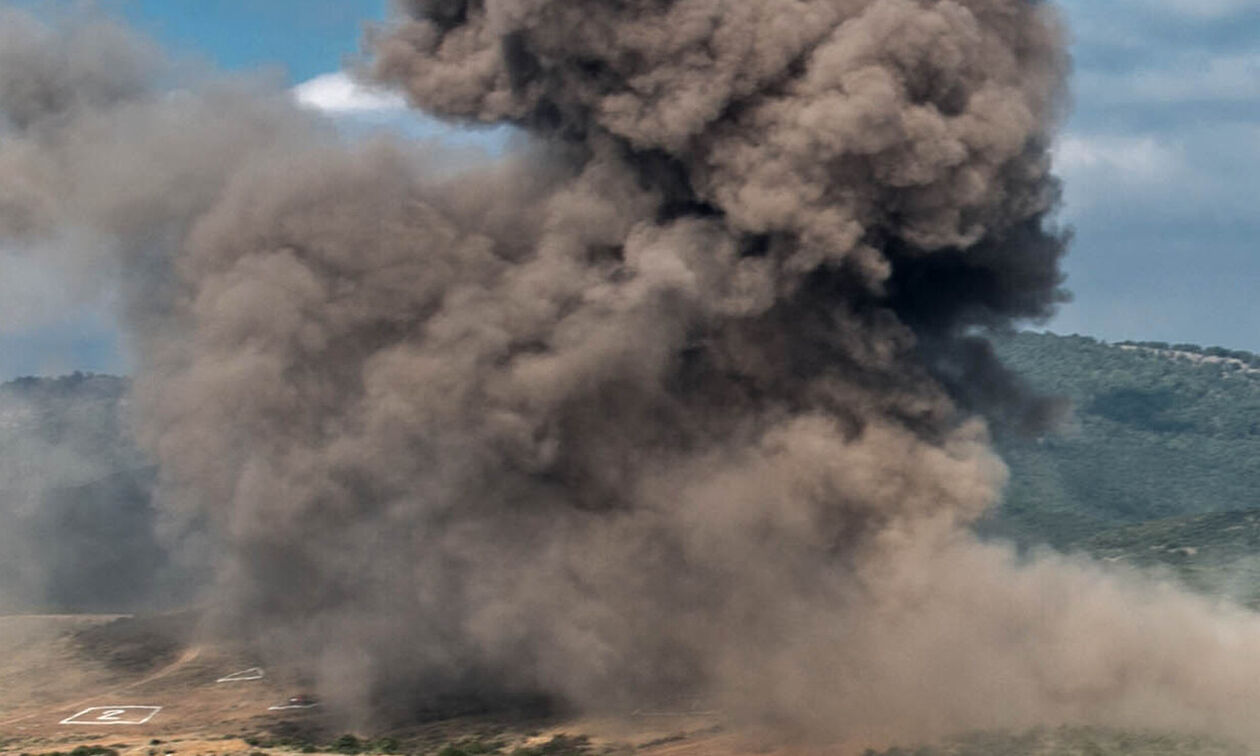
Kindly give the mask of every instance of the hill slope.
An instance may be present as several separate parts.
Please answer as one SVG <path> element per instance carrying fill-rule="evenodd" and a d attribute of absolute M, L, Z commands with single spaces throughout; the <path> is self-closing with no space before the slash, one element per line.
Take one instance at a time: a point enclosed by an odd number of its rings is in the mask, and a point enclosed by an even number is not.
<path fill-rule="evenodd" d="M 979 527 L 984 533 L 1065 548 L 1087 548 L 1114 557 L 1094 539 L 1101 532 L 1148 522 L 1260 507 L 1260 357 L 1216 348 L 1160 344 L 1109 344 L 1090 338 L 1025 332 L 998 339 L 997 354 L 1039 392 L 1070 398 L 1076 410 L 1063 428 L 1035 439 L 996 429 L 997 447 L 1011 468 L 1011 481 L 1000 509 Z M 126 379 L 78 374 L 60 379 L 24 379 L 0 386 L 0 518 L 0 609 L 126 611 L 176 593 L 170 559 L 153 533 L 157 517 L 149 499 L 155 473 L 131 440 L 126 417 Z M 107 574 L 109 582 L 92 579 Z"/>
<path fill-rule="evenodd" d="M 997 341 L 998 356 L 1041 392 L 1071 398 L 1076 411 L 1066 427 L 1040 438 L 1030 439 L 999 433 L 998 447 L 1011 469 L 1011 482 L 999 514 L 985 527 L 1024 542 L 1047 541 L 1060 547 L 1076 543 L 1103 529 L 1151 520 L 1260 507 L 1260 373 L 1242 359 L 1218 356 L 1187 344 L 1176 349 L 1100 342 L 1088 337 L 1022 333 Z"/>
<path fill-rule="evenodd" d="M 1113 561 L 1163 569 L 1194 587 L 1260 605 L 1260 372 L 1260 360 L 1183 345 L 1111 345 L 1087 338 L 1022 333 L 997 342 L 998 354 L 1040 392 L 1068 397 L 1076 408 L 1064 428 L 1034 439 L 996 428 L 997 446 L 1013 473 L 1002 505 L 980 529 L 1030 543 L 1046 542 Z M 120 611 L 149 600 L 160 591 L 154 576 L 171 574 L 169 559 L 154 536 L 156 517 L 150 498 L 154 473 L 130 439 L 125 420 L 126 380 L 100 376 L 72 376 L 66 379 L 21 381 L 0 386 L 0 590 L 0 613 L 10 604 Z M 90 704 L 161 704 L 163 718 L 143 727 L 117 731 L 117 739 L 142 754 L 155 735 L 189 752 L 294 743 L 290 725 L 305 739 L 329 743 L 342 725 L 313 716 L 296 723 L 269 714 L 267 706 L 300 688 L 300 681 L 278 674 L 247 689 L 217 687 L 216 675 L 255 663 L 228 650 L 188 645 L 148 631 L 160 625 L 109 618 L 0 617 L 0 679 L 10 694 L 0 698 L 0 751 L 58 748 L 81 740 L 61 719 Z M 1241 751 L 1209 740 L 1085 729 L 970 735 L 929 749 L 868 751 L 872 754 L 1066 754 L 1070 753 L 1233 754 Z M 625 752 L 723 754 L 766 749 L 718 730 L 715 723 L 666 720 L 621 724 L 600 746 L 625 745 Z M 553 724 L 528 723 L 527 732 L 511 733 L 491 718 L 425 725 L 437 729 L 398 734 L 404 741 L 431 750 L 463 743 L 561 737 Z M 565 723 L 570 732 L 600 732 L 597 723 Z M 836 753 L 862 752 L 851 743 Z"/>

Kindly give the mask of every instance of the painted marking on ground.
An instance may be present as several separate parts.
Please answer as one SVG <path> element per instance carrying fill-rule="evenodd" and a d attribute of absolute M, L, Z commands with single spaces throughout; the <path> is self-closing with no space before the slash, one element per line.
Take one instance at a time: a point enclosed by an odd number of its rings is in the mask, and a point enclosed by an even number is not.
<path fill-rule="evenodd" d="M 303 709 L 309 709 L 317 707 L 320 704 L 314 703 L 309 704 L 289 704 L 275 705 L 268 707 L 268 710 L 273 711 Z"/>
<path fill-rule="evenodd" d="M 123 705 L 119 706 L 99 706 L 91 707 L 60 721 L 61 725 L 138 725 L 147 723 L 161 710 L 161 706 L 144 706 Z"/>
<path fill-rule="evenodd" d="M 254 667 L 242 671 L 236 672 L 216 680 L 217 683 L 222 683 L 259 680 L 264 678 L 264 670 L 259 667 Z"/>

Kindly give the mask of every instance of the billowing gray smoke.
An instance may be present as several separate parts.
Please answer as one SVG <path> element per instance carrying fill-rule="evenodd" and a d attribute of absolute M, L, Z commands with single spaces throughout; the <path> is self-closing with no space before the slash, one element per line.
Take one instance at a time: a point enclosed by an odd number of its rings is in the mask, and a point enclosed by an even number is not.
<path fill-rule="evenodd" d="M 1005 547 L 978 544 L 966 527 L 997 499 L 1006 471 L 988 447 L 986 419 L 1035 426 L 1054 409 L 1025 399 L 976 334 L 1049 314 L 1058 300 L 1063 237 L 1051 224 L 1058 191 L 1046 155 L 1066 69 L 1060 30 L 1048 6 L 1023 0 L 416 0 L 374 38 L 373 72 L 432 113 L 461 121 L 515 124 L 528 133 L 506 158 L 458 164 L 412 144 L 346 146 L 263 84 L 205 82 L 172 92 L 148 84 L 171 75 L 123 33 L 97 21 L 70 21 L 54 32 L 11 10 L 0 21 L 0 226 L 17 244 L 50 236 L 125 287 L 140 362 L 135 391 L 142 441 L 160 464 L 162 530 L 182 555 L 214 564 L 218 625 L 246 635 L 274 658 L 305 666 L 336 704 L 411 711 L 449 696 L 540 693 L 598 709 L 687 694 L 710 699 L 734 715 L 817 733 L 927 735 L 958 728 L 1062 721 L 1251 729 L 1260 680 L 1241 660 L 1260 658 L 1260 624 L 1253 616 L 1057 557 L 1020 565 Z"/>
<path fill-rule="evenodd" d="M 129 440 L 125 422 L 125 379 L 78 374 L 58 379 L 21 379 L 0 386 L 0 612 L 118 611 L 154 607 L 173 592 L 179 595 L 182 581 L 154 536 L 155 515 L 149 496 L 153 469 Z"/>

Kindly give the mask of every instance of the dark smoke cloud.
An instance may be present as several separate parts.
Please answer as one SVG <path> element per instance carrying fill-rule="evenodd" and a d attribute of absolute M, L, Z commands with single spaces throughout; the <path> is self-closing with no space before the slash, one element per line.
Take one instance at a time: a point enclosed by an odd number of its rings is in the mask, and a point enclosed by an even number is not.
<path fill-rule="evenodd" d="M 171 94 L 63 78 L 38 109 L 17 106 L 0 153 L 3 230 L 15 239 L 79 228 L 126 289 L 140 363 L 134 394 L 143 444 L 161 464 L 158 493 L 164 536 L 217 573 L 209 597 L 221 627 L 246 635 L 275 660 L 304 666 L 337 705 L 401 716 L 451 698 L 545 694 L 572 704 L 608 709 L 686 693 L 708 697 L 732 715 L 815 733 L 929 735 L 960 728 L 1062 721 L 1228 728 L 1246 734 L 1260 684 L 1239 660 L 1256 656 L 1260 624 L 1250 615 L 1057 557 L 1020 564 L 1005 547 L 979 544 L 966 527 L 994 503 L 1006 478 L 980 414 L 1034 426 L 1047 412 L 994 364 L 980 333 L 1049 314 L 1061 298 L 1059 264 L 1065 238 L 1051 223 L 1058 193 L 1046 150 L 1061 103 L 1065 62 L 1060 28 L 1047 5 L 1016 0 L 673 0 L 474 0 L 406 3 L 398 20 L 374 33 L 374 73 L 433 113 L 467 122 L 512 122 L 532 135 L 507 157 L 458 167 L 411 144 L 344 145 L 263 85 L 212 84 Z M 46 86 L 49 52 L 8 54 L 7 92 Z M 75 61 L 87 25 L 48 31 L 53 60 Z"/>
<path fill-rule="evenodd" d="M 412 19 L 378 41 L 377 74 L 404 87 L 420 107 L 449 117 L 474 121 L 508 121 L 596 148 L 606 141 L 644 184 L 661 192 L 658 221 L 684 215 L 716 217 L 747 259 L 730 266 L 750 295 L 781 298 L 806 284 L 846 291 L 822 293 L 866 309 L 889 311 L 945 361 L 968 326 L 1005 327 L 1012 318 L 1044 318 L 1064 296 L 1058 264 L 1066 238 L 1045 222 L 1060 194 L 1045 151 L 1062 102 L 1064 59 L 1058 24 L 1046 6 L 1037 3 L 797 2 L 732 3 L 715 0 L 663 3 L 428 3 L 403 3 Z M 963 380 L 988 385 L 1001 369 L 989 358 L 973 362 Z"/>

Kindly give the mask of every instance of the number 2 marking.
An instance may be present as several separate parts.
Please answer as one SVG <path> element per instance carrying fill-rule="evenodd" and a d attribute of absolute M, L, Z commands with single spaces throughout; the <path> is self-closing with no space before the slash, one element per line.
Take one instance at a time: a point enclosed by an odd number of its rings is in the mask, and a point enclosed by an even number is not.
<path fill-rule="evenodd" d="M 152 719 L 154 715 L 161 710 L 161 706 L 133 706 L 115 705 L 90 707 L 61 721 L 61 725 L 143 725 Z"/>

